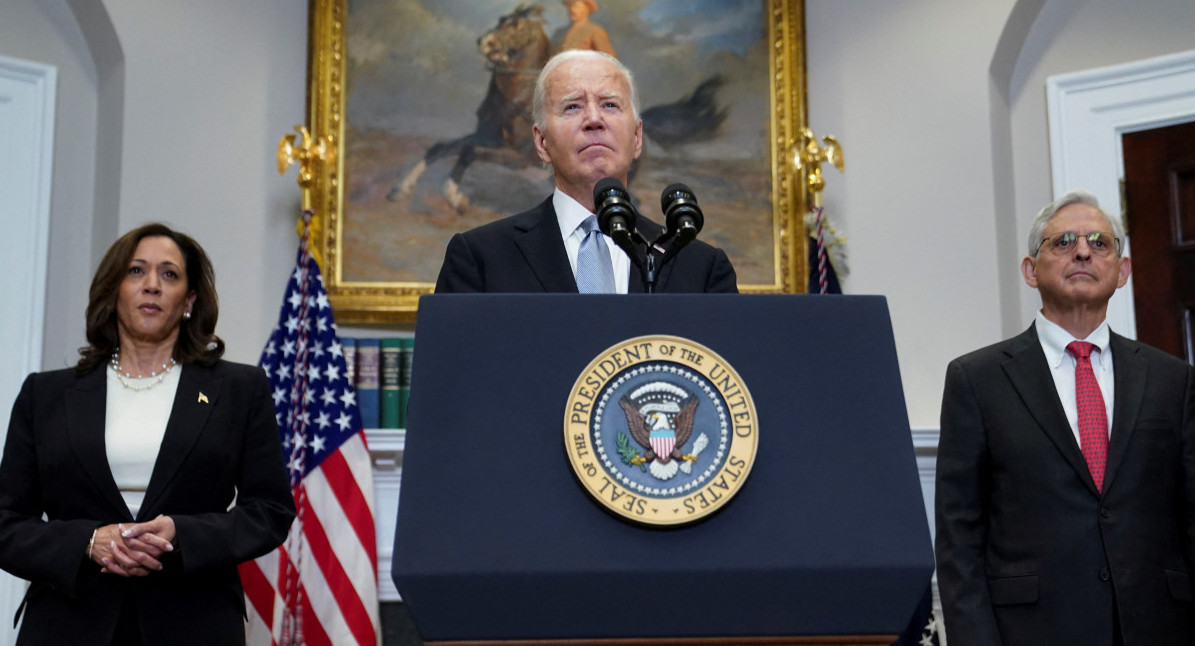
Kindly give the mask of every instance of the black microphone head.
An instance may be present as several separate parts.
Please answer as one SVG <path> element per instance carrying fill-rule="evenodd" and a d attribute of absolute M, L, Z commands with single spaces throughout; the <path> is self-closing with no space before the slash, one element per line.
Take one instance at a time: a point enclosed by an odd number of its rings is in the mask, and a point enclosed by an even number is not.
<path fill-rule="evenodd" d="M 703 214 L 691 189 L 682 183 L 674 183 L 665 188 L 661 195 L 661 206 L 665 216 L 666 231 L 668 236 L 676 235 L 680 230 L 684 229 L 688 238 L 694 237 L 703 228 L 704 220 Z"/>
<path fill-rule="evenodd" d="M 624 235 L 628 241 L 635 227 L 635 209 L 628 192 L 619 180 L 611 177 L 605 177 L 594 186 L 594 206 L 595 212 L 601 232 L 613 238 L 622 246 Z"/>
<path fill-rule="evenodd" d="M 629 195 L 622 182 L 615 178 L 611 177 L 605 177 L 597 182 L 594 188 L 593 193 L 595 209 L 600 207 L 601 203 L 608 197 L 618 197 L 624 200 L 629 200 Z"/>
<path fill-rule="evenodd" d="M 696 202 L 695 196 L 690 188 L 686 185 L 682 183 L 673 183 L 666 187 L 661 194 L 661 208 L 662 212 L 667 213 L 672 203 L 679 199 Z"/>

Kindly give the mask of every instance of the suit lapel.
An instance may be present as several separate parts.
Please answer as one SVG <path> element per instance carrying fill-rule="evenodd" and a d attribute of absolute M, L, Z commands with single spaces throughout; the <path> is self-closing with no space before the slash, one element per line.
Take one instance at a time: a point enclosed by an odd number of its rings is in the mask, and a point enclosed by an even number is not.
<path fill-rule="evenodd" d="M 562 239 L 555 212 L 550 197 L 530 214 L 531 218 L 525 223 L 516 223 L 516 227 L 522 230 L 522 234 L 516 234 L 515 242 L 529 266 L 546 292 L 578 292 Z"/>
<path fill-rule="evenodd" d="M 1031 326 L 1026 332 L 1013 339 L 1007 351 L 1009 356 L 1003 365 L 1006 374 L 1029 411 L 1045 434 L 1056 446 L 1064 458 L 1081 477 L 1093 494 L 1098 493 L 1085 460 L 1076 441 L 1057 393 L 1057 389 L 1036 333 L 1035 326 Z"/>
<path fill-rule="evenodd" d="M 1108 490 L 1127 451 L 1144 396 L 1144 391 L 1148 366 L 1138 347 L 1119 335 L 1112 333 L 1110 343 L 1114 370 L 1115 392 L 1108 458 L 1105 472 L 1104 491 Z"/>
<path fill-rule="evenodd" d="M 212 407 L 216 405 L 220 392 L 222 380 L 213 374 L 211 369 L 194 364 L 184 364 L 164 436 L 139 514 L 139 521 L 149 519 L 156 515 L 154 509 L 203 431 Z"/>
<path fill-rule="evenodd" d="M 106 392 L 106 363 L 77 379 L 76 388 L 66 391 L 65 404 L 69 439 L 83 469 L 106 501 L 125 518 L 130 518 L 128 507 L 121 496 L 113 477 L 107 458 L 105 438 Z"/>

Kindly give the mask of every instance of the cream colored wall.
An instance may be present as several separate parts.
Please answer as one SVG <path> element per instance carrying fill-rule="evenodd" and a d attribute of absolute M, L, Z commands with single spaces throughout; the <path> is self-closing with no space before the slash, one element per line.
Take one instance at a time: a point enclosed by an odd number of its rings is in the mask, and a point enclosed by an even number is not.
<path fill-rule="evenodd" d="M 1031 321 L 1039 305 L 1038 296 L 1021 282 L 1017 266 L 1024 255 L 1029 222 L 1038 209 L 1052 199 L 1044 85 L 1046 76 L 1137 60 L 1194 48 L 1195 4 L 1185 0 L 998 0 L 976 3 L 924 0 L 879 3 L 868 0 L 806 0 L 810 120 L 815 132 L 837 134 L 846 152 L 847 174 L 829 171 L 826 207 L 848 233 L 852 273 L 845 286 L 847 293 L 887 295 L 891 309 L 911 425 L 915 428 L 937 428 L 945 365 L 957 355 L 1017 333 Z"/>
<path fill-rule="evenodd" d="M 82 260 L 89 258 L 94 213 L 97 97 L 97 82 L 95 65 L 65 0 L 13 0 L 0 3 L 0 54 L 56 66 L 58 73 L 54 158 L 55 180 L 52 187 L 49 258 L 42 366 L 46 369 L 62 367 L 83 340 L 82 322 L 90 269 Z"/>
<path fill-rule="evenodd" d="M 284 178 L 276 170 L 275 152 L 280 137 L 305 120 L 307 3 L 293 0 L 256 0 L 252 2 L 159 2 L 152 0 L 103 0 L 123 47 L 126 64 L 120 222 L 122 232 L 152 220 L 167 221 L 194 236 L 207 250 L 215 266 L 222 309 L 217 332 L 226 340 L 229 359 L 255 363 L 276 320 L 288 271 L 293 265 L 297 240 L 292 232 L 300 204 L 294 169 Z"/>
<path fill-rule="evenodd" d="M 228 342 L 227 358 L 254 363 L 274 323 L 297 242 L 292 230 L 299 204 L 293 169 L 285 178 L 276 173 L 274 152 L 279 138 L 305 119 L 306 2 L 263 0 L 250 3 L 164 3 L 141 0 L 8 0 L 0 4 L 0 54 L 59 66 L 58 112 L 43 366 L 63 367 L 77 359 L 76 348 L 83 343 L 83 316 L 90 278 L 101 254 L 118 234 L 151 220 L 162 220 L 196 237 L 213 258 L 222 307 L 218 333 Z M 97 175 L 107 182 L 97 187 Z"/>
<path fill-rule="evenodd" d="M 1016 332 L 1031 318 L 1037 302 L 1016 274 L 1027 219 L 1050 197 L 1043 86 L 1045 75 L 1122 62 L 1190 48 L 1195 6 L 1185 0 L 993 0 L 963 3 L 946 0 L 807 0 L 810 114 L 815 131 L 838 135 L 846 150 L 847 174 L 829 171 L 826 207 L 849 238 L 852 273 L 846 284 L 848 293 L 886 295 L 890 304 L 911 423 L 916 428 L 936 428 L 944 366 L 953 357 Z M 220 327 L 232 359 L 254 362 L 272 325 L 296 245 L 291 230 L 299 200 L 293 173 L 278 177 L 272 156 L 279 137 L 304 119 L 307 3 L 294 0 L 174 3 L 145 0 L 8 0 L 0 4 L 0 54 L 60 65 L 59 112 L 44 365 L 63 365 L 82 341 L 82 312 L 97 254 L 116 234 L 150 220 L 163 219 L 195 235 L 213 255 L 223 307 Z M 117 62 L 89 28 L 97 10 L 106 15 L 119 42 Z M 112 104 L 113 86 L 121 102 L 118 116 L 97 127 L 99 106 Z M 993 61 L 1001 43 L 1015 43 L 1004 59 Z M 110 170 L 119 164 L 114 182 L 94 182 Z M 106 183 L 119 184 L 118 196 L 105 193 Z"/>
<path fill-rule="evenodd" d="M 838 221 L 849 237 L 851 273 L 845 287 L 847 293 L 884 295 L 888 298 L 911 424 L 915 427 L 936 427 L 945 365 L 952 357 L 1001 337 L 996 239 L 989 109 L 988 69 L 995 46 L 1013 3 L 1008 0 L 963 3 L 938 0 L 905 0 L 883 4 L 866 0 L 807 0 L 809 120 L 816 133 L 837 135 L 845 150 L 846 174 L 829 171 L 824 199 L 827 213 Z"/>
<path fill-rule="evenodd" d="M 1130 62 L 1166 54 L 1195 49 L 1195 3 L 1185 0 L 1154 0 L 1126 3 L 1115 0 L 1089 0 L 1081 3 L 1073 1 L 1050 17 L 1050 22 L 1058 23 L 1058 29 L 1047 38 L 1044 34 L 1032 34 L 1013 79 L 1014 87 L 1020 87 L 1012 102 L 1012 125 L 1018 135 L 1014 152 L 1018 211 L 1029 216 L 1052 198 L 1048 132 L 1045 124 L 1046 104 L 1045 83 L 1049 76 Z M 1020 305 L 1026 321 L 1030 320 L 1039 305 L 1036 293 L 1021 284 Z M 1018 227 L 1018 254 L 1025 254 L 1030 217 L 1022 217 Z M 1108 205 L 1118 212 L 1119 205 Z"/>

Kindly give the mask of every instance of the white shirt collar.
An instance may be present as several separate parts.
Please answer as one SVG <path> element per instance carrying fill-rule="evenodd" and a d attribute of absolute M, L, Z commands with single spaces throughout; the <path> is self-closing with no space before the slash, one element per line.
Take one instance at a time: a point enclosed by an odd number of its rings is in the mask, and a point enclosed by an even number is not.
<path fill-rule="evenodd" d="M 1096 345 L 1101 356 L 1107 350 L 1110 342 L 1110 331 L 1107 321 L 1103 321 L 1086 339 L 1077 339 L 1060 326 L 1047 319 L 1040 309 L 1036 315 L 1035 322 L 1037 334 L 1049 365 L 1054 368 L 1058 367 L 1067 353 L 1066 348 L 1068 344 L 1075 340 L 1084 341 Z"/>
<path fill-rule="evenodd" d="M 553 203 L 562 237 L 562 239 L 566 239 L 575 234 L 576 230 L 584 220 L 593 214 L 573 198 L 564 193 L 557 187 L 553 194 Z"/>

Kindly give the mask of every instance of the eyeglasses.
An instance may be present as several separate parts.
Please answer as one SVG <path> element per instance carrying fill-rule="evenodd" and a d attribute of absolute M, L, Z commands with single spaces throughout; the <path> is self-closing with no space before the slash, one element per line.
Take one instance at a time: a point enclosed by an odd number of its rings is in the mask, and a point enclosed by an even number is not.
<path fill-rule="evenodd" d="M 1048 238 L 1043 238 L 1037 251 L 1040 253 L 1042 249 L 1047 248 L 1055 255 L 1066 255 L 1074 252 L 1077 248 L 1079 239 L 1085 239 L 1089 250 L 1094 256 L 1107 257 L 1115 253 L 1119 255 L 1121 240 L 1100 232 L 1093 232 L 1082 235 L 1072 231 L 1060 233 Z"/>

